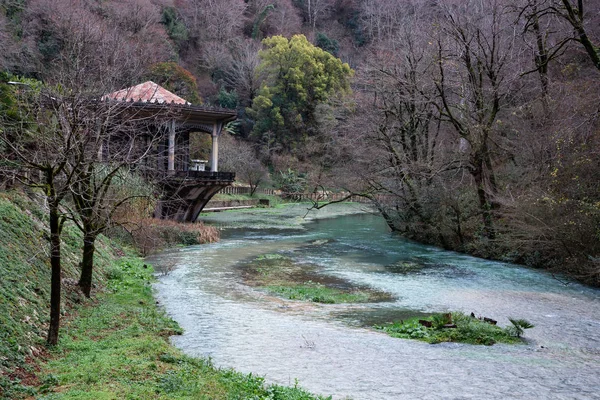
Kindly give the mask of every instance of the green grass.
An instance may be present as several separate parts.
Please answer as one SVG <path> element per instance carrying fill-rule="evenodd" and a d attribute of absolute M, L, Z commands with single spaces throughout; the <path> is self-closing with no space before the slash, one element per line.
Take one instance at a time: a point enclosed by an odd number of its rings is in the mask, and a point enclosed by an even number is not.
<path fill-rule="evenodd" d="M 283 199 L 279 196 L 271 195 L 267 195 L 256 192 L 254 196 L 239 194 L 227 194 L 217 193 L 211 200 L 220 201 L 247 200 L 268 199 L 271 208 L 281 204 L 285 204 L 289 203 L 288 201 Z"/>
<path fill-rule="evenodd" d="M 387 293 L 360 286 L 354 286 L 350 283 L 340 278 L 332 277 L 319 274 L 320 267 L 314 264 L 306 263 L 300 263 L 285 255 L 277 253 L 268 253 L 257 256 L 242 267 L 245 284 L 263 289 L 272 294 L 289 300 L 306 301 L 329 304 L 348 303 L 359 303 L 387 301 L 393 298 Z"/>
<path fill-rule="evenodd" d="M 22 378 L 23 374 L 27 375 L 33 372 L 32 359 L 44 350 L 49 317 L 50 275 L 46 221 L 48 216 L 39 205 L 35 194 L 26 195 L 19 191 L 0 192 L 0 397 L 15 398 L 30 392 Z M 77 265 L 81 256 L 81 234 L 72 224 L 64 227 L 62 250 L 63 278 L 77 279 L 78 275 Z M 95 283 L 103 280 L 102 270 L 113 258 L 114 243 L 104 237 L 98 241 L 96 261 L 99 267 L 94 277 Z M 64 303 L 63 311 L 67 312 L 73 301 L 80 301 L 80 294 L 64 289 L 63 294 Z"/>
<path fill-rule="evenodd" d="M 215 368 L 209 360 L 187 357 L 169 344 L 168 337 L 173 334 L 180 333 L 181 329 L 154 304 L 151 286 L 153 280 L 152 269 L 137 259 L 125 259 L 109 273 L 108 291 L 99 297 L 97 302 L 84 305 L 78 312 L 78 316 L 64 325 L 58 346 L 51 351 L 51 359 L 42 370 L 43 394 L 39 399 L 263 399 L 287 399 L 300 400 L 321 398 L 312 395 L 296 387 L 268 386 L 260 376 L 242 374 L 235 371 Z"/>
<path fill-rule="evenodd" d="M 353 291 L 345 291 L 327 287 L 319 283 L 307 282 L 308 283 L 285 286 L 266 286 L 265 289 L 272 293 L 287 299 L 293 300 L 308 301 L 327 304 L 350 303 L 363 303 L 371 301 L 373 296 L 369 292 L 359 290 Z"/>
<path fill-rule="evenodd" d="M 414 339 L 424 341 L 429 343 L 452 342 L 465 343 L 479 345 L 492 345 L 496 343 L 506 343 L 513 344 L 523 342 L 515 333 L 512 327 L 502 328 L 461 313 L 451 313 L 452 321 L 456 326 L 456 328 L 443 328 L 444 324 L 450 322 L 445 318 L 445 314 L 437 314 L 430 317 L 426 320 L 432 322 L 433 327 L 425 327 L 419 323 L 419 318 L 415 318 L 404 321 L 396 322 L 387 325 L 379 326 L 375 326 L 375 328 L 383 331 L 393 337 L 407 339 Z"/>
<path fill-rule="evenodd" d="M 47 217 L 38 196 L 15 192 L 0 192 L 0 398 L 13 399 L 31 398 L 50 399 L 289 399 L 299 400 L 319 398 L 297 388 L 265 385 L 262 377 L 241 374 L 231 370 L 218 370 L 207 360 L 186 357 L 168 343 L 168 335 L 180 332 L 180 328 L 155 306 L 151 291 L 152 270 L 136 259 L 116 260 L 121 255 L 133 252 L 102 236 L 97 243 L 96 265 L 94 276 L 93 300 L 84 299 L 75 285 L 63 284 L 63 316 L 59 345 L 48 352 L 44 343 L 48 327 L 50 276 L 47 249 Z M 72 225 L 66 225 L 62 236 L 63 278 L 73 280 L 78 279 L 78 263 L 81 257 L 81 233 Z"/>

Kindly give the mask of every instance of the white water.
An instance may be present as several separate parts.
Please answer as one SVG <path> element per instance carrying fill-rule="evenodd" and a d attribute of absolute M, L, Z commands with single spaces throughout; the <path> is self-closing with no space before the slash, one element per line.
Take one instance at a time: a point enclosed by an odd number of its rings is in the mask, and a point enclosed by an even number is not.
<path fill-rule="evenodd" d="M 600 399 L 600 291 L 572 283 L 565 285 L 548 274 L 516 266 L 474 258 L 408 242 L 388 233 L 380 219 L 369 215 L 348 216 L 316 221 L 302 227 L 295 225 L 297 218 L 284 218 L 268 209 L 236 214 L 218 214 L 210 219 L 228 226 L 261 225 L 260 229 L 225 230 L 220 243 L 165 252 L 151 260 L 157 267 L 174 267 L 156 286 L 156 295 L 167 311 L 185 330 L 185 335 L 173 337 L 173 342 L 190 355 L 211 357 L 216 365 L 265 376 L 267 381 L 288 385 L 298 384 L 310 391 L 339 398 L 368 399 Z M 243 285 L 237 264 L 260 254 L 282 252 L 295 259 L 322 265 L 322 273 L 385 290 L 398 298 L 394 302 L 364 305 L 321 305 L 279 301 Z M 391 338 L 379 332 L 358 327 L 364 319 L 384 320 L 397 312 L 400 316 L 407 309 L 425 312 L 456 310 L 494 318 L 506 326 L 508 317 L 525 318 L 536 326 L 526 332 L 527 343 L 523 345 L 474 346 L 450 343 L 431 345 L 420 342 Z M 402 261 L 417 262 L 432 267 L 415 274 L 396 274 L 390 266 Z M 312 240 L 330 238 L 336 241 L 318 246 L 307 245 Z M 274 230 L 275 225 L 294 229 Z"/>

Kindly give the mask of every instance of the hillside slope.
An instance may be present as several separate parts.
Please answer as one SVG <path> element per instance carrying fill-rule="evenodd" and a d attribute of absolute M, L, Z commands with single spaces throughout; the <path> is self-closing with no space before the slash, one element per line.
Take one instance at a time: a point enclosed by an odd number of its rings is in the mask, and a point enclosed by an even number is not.
<path fill-rule="evenodd" d="M 47 238 L 48 229 L 45 223 L 46 218 L 35 195 L 28 196 L 17 192 L 0 192 L 0 322 L 0 390 L 14 387 L 33 368 L 31 360 L 45 351 L 44 344 L 49 322 L 50 272 Z M 68 314 L 73 304 L 85 301 L 76 286 L 77 264 L 80 256 L 81 235 L 74 226 L 66 225 L 63 235 L 63 315 Z M 97 267 L 95 280 L 104 280 L 104 269 L 123 252 L 105 238 L 101 238 L 98 248 Z"/>

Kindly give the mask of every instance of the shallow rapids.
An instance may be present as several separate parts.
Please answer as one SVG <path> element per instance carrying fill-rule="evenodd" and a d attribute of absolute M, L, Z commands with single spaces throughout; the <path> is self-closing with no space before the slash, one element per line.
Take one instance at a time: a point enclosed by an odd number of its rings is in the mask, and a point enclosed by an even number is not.
<path fill-rule="evenodd" d="M 264 376 L 267 381 L 287 385 L 298 384 L 311 392 L 345 399 L 600 399 L 600 291 L 556 278 L 546 273 L 508 264 L 479 259 L 410 242 L 388 232 L 380 217 L 362 212 L 357 206 L 341 205 L 310 212 L 305 220 L 306 205 L 280 209 L 260 209 L 241 212 L 214 214 L 200 218 L 223 229 L 220 243 L 170 250 L 149 259 L 159 271 L 159 281 L 155 286 L 157 299 L 185 330 L 183 336 L 172 337 L 173 343 L 189 355 L 211 357 L 215 365 Z M 389 293 L 395 300 L 381 303 L 324 305 L 283 300 L 243 284 L 239 266 L 258 255 L 280 253 L 300 262 L 318 265 L 320 274 Z M 367 327 L 427 312 L 460 311 L 493 318 L 506 327 L 509 317 L 528 319 L 536 327 L 525 332 L 526 344 L 479 346 L 450 343 L 432 345 L 416 341 L 395 339 Z"/>

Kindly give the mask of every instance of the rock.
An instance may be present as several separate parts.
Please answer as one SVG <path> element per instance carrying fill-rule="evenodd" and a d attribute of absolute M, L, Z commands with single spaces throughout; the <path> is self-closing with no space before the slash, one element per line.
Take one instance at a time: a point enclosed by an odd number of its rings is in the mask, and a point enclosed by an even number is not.
<path fill-rule="evenodd" d="M 424 320 L 420 320 L 417 322 L 423 326 L 428 327 L 428 328 L 432 327 L 432 322 L 430 321 Z"/>

